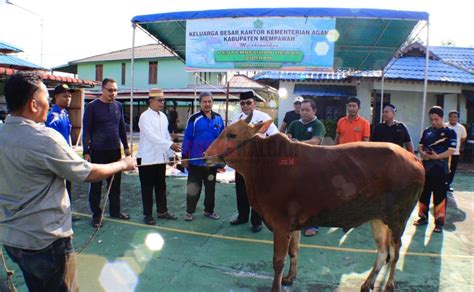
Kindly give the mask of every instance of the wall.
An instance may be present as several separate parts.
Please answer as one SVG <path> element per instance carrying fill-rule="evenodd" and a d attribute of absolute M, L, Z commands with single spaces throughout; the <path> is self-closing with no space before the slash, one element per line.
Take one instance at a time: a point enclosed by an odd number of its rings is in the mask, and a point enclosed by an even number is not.
<path fill-rule="evenodd" d="M 285 97 L 279 97 L 278 119 L 278 128 L 280 128 L 281 124 L 283 121 L 285 114 L 289 111 L 294 110 L 293 105 L 293 101 L 295 97 L 294 92 L 293 94 L 295 83 L 293 82 L 289 82 L 281 81 L 279 87 L 280 89 L 284 88 L 288 91 L 288 95 L 285 99 Z"/>
<path fill-rule="evenodd" d="M 278 123 L 278 127 L 280 126 L 286 113 L 287 112 L 293 110 L 293 101 L 296 96 L 293 92 L 296 83 L 290 82 L 281 81 L 279 87 L 287 90 L 288 94 L 288 98 L 279 98 Z M 372 89 L 372 84 L 368 82 L 364 82 L 357 85 L 357 96 L 361 101 L 361 108 L 359 114 L 370 121 L 371 115 L 371 110 L 370 106 L 371 102 L 371 97 L 370 92 Z M 346 83 L 345 83 L 342 85 L 351 85 Z M 334 84 L 335 88 L 339 84 Z M 328 85 L 327 82 L 323 84 Z M 317 82 L 313 84 L 318 84 Z"/>
<path fill-rule="evenodd" d="M 134 84 L 134 89 L 147 89 L 155 87 L 166 88 L 184 88 L 195 85 L 193 73 L 185 71 L 185 65 L 181 61 L 174 58 L 160 58 L 158 59 L 142 59 L 136 60 L 134 65 L 135 69 Z M 87 63 L 82 63 L 78 64 L 78 78 L 90 80 L 95 80 L 95 64 L 103 64 L 103 77 L 114 78 L 117 82 L 119 89 L 131 89 L 131 69 L 130 60 L 120 60 L 118 61 Z M 157 84 L 148 84 L 149 64 L 150 60 L 158 60 L 158 80 Z M 126 63 L 126 80 L 125 85 L 121 85 L 122 63 Z M 217 76 L 218 72 L 211 72 L 211 84 L 217 84 L 218 80 Z"/>
<path fill-rule="evenodd" d="M 403 122 L 407 125 L 410 134 L 416 150 L 420 139 L 423 99 L 423 86 L 421 83 L 403 82 L 386 82 L 384 85 L 384 92 L 391 95 L 391 103 L 395 105 L 398 109 L 396 119 Z M 429 108 L 436 105 L 436 94 L 445 94 L 444 105 L 446 116 L 445 120 L 447 121 L 447 113 L 451 110 L 457 108 L 457 97 L 461 90 L 460 86 L 440 84 L 429 84 L 428 89 L 424 126 L 424 128 L 430 126 L 428 112 Z M 375 88 L 379 94 L 382 85 L 380 81 L 365 80 L 357 84 L 357 95 L 361 102 L 361 106 L 360 115 L 371 121 L 371 93 Z M 285 88 L 288 92 L 288 98 L 279 98 L 278 126 L 280 126 L 286 112 L 293 110 L 294 88 L 296 83 L 281 81 L 280 88 Z M 466 113 L 466 101 L 463 95 L 460 101 L 461 116 L 465 119 Z"/>

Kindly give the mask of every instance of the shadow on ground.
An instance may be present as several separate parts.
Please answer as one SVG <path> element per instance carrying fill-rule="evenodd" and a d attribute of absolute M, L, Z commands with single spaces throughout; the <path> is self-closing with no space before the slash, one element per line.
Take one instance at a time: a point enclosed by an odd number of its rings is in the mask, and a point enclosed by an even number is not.
<path fill-rule="evenodd" d="M 272 259 L 272 233 L 265 229 L 258 234 L 250 233 L 250 225 L 229 226 L 228 221 L 234 216 L 235 204 L 234 184 L 217 184 L 216 210 L 221 216 L 221 220 L 212 220 L 203 216 L 203 198 L 200 199 L 194 222 L 184 222 L 186 178 L 167 178 L 168 190 L 168 209 L 180 217 L 177 221 L 158 220 L 158 225 L 151 227 L 143 224 L 140 188 L 138 175 L 123 175 L 122 184 L 122 209 L 133 217 L 130 221 L 111 220 L 107 217 L 103 227 L 78 257 L 79 282 L 82 291 L 269 291 L 273 279 Z M 447 222 L 444 234 L 432 234 L 433 223 L 419 229 L 411 225 L 416 218 L 416 211 L 410 218 L 403 239 L 402 255 L 397 266 L 396 287 L 402 291 L 438 291 L 442 290 L 461 291 L 473 290 L 473 249 L 472 198 L 474 194 L 471 174 L 460 172 L 454 182 L 455 193 L 449 197 Z M 339 229 L 322 227 L 319 234 L 312 238 L 303 238 L 299 257 L 298 276 L 293 286 L 285 289 L 289 291 L 357 291 L 367 276 L 375 259 L 375 247 L 369 225 L 364 225 L 345 234 Z M 74 210 L 82 219 L 74 223 L 74 243 L 77 251 L 82 249 L 91 232 L 87 192 L 88 184 L 73 185 Z M 20 291 L 26 291 L 22 275 L 9 259 L 7 265 L 16 270 L 14 281 Z M 375 286 L 380 287 L 387 276 L 387 270 L 383 269 Z M 160 250 L 160 235 L 164 243 Z M 287 260 L 285 271 L 290 264 Z"/>

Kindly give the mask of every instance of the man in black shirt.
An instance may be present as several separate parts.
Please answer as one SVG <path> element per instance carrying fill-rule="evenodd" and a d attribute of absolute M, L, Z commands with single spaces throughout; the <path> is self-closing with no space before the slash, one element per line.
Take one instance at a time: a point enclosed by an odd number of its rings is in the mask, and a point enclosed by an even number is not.
<path fill-rule="evenodd" d="M 293 121 L 301 119 L 300 118 L 300 112 L 301 104 L 304 100 L 302 96 L 297 96 L 294 100 L 294 110 L 290 111 L 286 113 L 282 123 L 279 130 L 280 132 L 285 133 L 287 128 Z"/>
<path fill-rule="evenodd" d="M 433 232 L 441 233 L 445 222 L 446 212 L 449 166 L 449 159 L 456 149 L 457 143 L 456 133 L 444 125 L 443 118 L 444 113 L 442 108 L 438 106 L 433 106 L 429 112 L 429 116 L 431 127 L 425 129 L 420 140 L 419 151 L 420 155 L 423 160 L 423 165 L 425 169 L 425 183 L 423 191 L 419 200 L 419 212 L 418 210 L 419 219 L 414 222 L 415 227 L 428 224 L 428 219 L 431 194 L 433 194 L 433 198 L 435 225 Z"/>
<path fill-rule="evenodd" d="M 413 145 L 409 134 L 406 126 L 401 122 L 394 120 L 397 109 L 393 104 L 389 104 L 384 107 L 382 115 L 383 122 L 375 126 L 372 133 L 371 137 L 371 141 L 378 142 L 390 142 L 406 148 L 407 151 L 414 153 Z"/>

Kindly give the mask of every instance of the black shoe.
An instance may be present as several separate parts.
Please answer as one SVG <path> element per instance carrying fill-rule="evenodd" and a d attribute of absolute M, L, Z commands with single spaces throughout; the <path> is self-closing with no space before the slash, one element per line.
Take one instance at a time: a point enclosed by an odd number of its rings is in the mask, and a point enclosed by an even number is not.
<path fill-rule="evenodd" d="M 252 232 L 256 233 L 261 231 L 262 230 L 262 226 L 261 224 L 259 225 L 253 225 L 251 229 Z"/>
<path fill-rule="evenodd" d="M 120 213 L 118 214 L 110 215 L 110 217 L 123 220 L 130 220 L 130 216 L 128 214 L 124 213 Z"/>
<path fill-rule="evenodd" d="M 248 222 L 248 220 L 242 220 L 237 217 L 237 218 L 234 219 L 229 222 L 231 226 L 232 225 L 237 225 L 244 224 Z"/>
<path fill-rule="evenodd" d="M 102 227 L 103 223 L 100 221 L 102 221 L 100 217 L 96 217 L 92 219 L 91 224 L 93 228 L 98 228 Z"/>
<path fill-rule="evenodd" d="M 451 187 L 449 187 L 448 190 L 450 192 L 454 192 L 454 189 Z"/>

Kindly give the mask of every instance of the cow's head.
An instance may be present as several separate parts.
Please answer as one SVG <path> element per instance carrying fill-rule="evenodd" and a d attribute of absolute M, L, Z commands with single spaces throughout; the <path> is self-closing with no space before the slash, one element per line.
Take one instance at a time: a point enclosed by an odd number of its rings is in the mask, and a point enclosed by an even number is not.
<path fill-rule="evenodd" d="M 249 123 L 253 117 L 251 112 L 245 120 L 241 120 L 225 128 L 218 138 L 211 144 L 205 152 L 205 156 L 208 164 L 212 165 L 224 161 L 227 163 L 231 163 L 237 159 L 239 155 L 239 149 L 244 146 L 256 135 L 261 133 L 265 133 L 272 122 L 272 120 L 270 120 L 253 125 Z"/>

